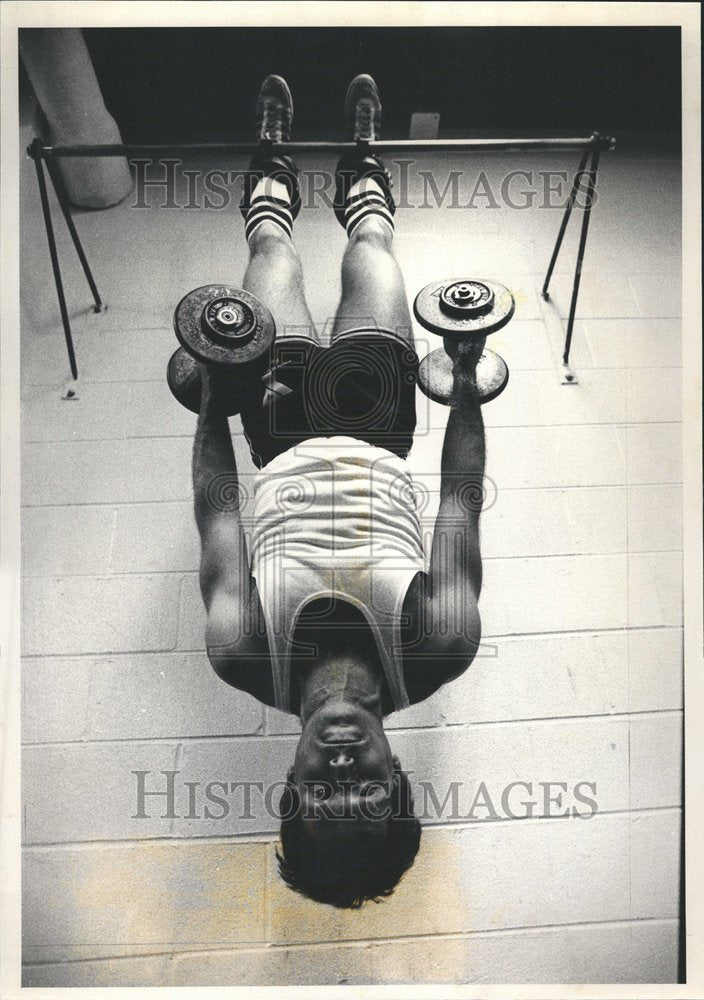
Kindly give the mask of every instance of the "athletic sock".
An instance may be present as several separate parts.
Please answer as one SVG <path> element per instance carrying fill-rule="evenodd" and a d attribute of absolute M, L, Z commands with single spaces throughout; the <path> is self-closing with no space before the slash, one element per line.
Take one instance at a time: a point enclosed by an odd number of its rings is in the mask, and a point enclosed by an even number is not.
<path fill-rule="evenodd" d="M 349 191 L 345 207 L 345 228 L 350 238 L 362 221 L 372 216 L 382 220 L 390 229 L 393 234 L 394 228 L 393 217 L 389 211 L 381 185 L 372 177 L 364 177 L 352 185 Z"/>
<path fill-rule="evenodd" d="M 245 227 L 245 236 L 249 242 L 257 228 L 265 221 L 277 224 L 291 239 L 293 218 L 291 207 L 291 201 L 287 185 L 271 177 L 262 177 L 257 184 L 252 194 L 249 208 L 246 212 Z"/>

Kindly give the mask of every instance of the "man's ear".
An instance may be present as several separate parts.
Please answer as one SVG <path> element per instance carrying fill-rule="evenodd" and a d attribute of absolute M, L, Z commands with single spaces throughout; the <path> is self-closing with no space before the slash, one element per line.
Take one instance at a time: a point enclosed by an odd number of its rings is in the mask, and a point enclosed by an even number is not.
<path fill-rule="evenodd" d="M 294 767 L 292 764 L 287 771 L 286 780 L 289 783 L 294 784 Z"/>
<path fill-rule="evenodd" d="M 399 758 L 395 754 L 392 758 L 392 763 L 394 771 L 400 771 L 402 770 Z"/>

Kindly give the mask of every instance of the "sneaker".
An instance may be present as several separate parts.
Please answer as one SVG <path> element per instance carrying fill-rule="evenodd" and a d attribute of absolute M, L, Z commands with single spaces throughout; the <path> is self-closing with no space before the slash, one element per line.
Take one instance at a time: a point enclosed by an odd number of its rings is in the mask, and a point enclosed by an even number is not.
<path fill-rule="evenodd" d="M 285 183 L 289 192 L 292 217 L 296 218 L 300 210 L 301 204 L 297 166 L 291 157 L 277 154 L 270 149 L 270 145 L 289 141 L 293 116 L 293 102 L 290 90 L 285 80 L 281 76 L 269 75 L 263 81 L 257 99 L 256 112 L 257 137 L 262 149 L 254 155 L 249 165 L 249 172 L 245 175 L 243 196 L 239 206 L 245 221 L 251 205 L 252 195 L 259 179 L 263 176 L 273 177 Z"/>
<path fill-rule="evenodd" d="M 390 215 L 395 214 L 395 204 L 391 192 L 392 180 L 380 157 L 361 146 L 359 149 L 344 153 L 338 162 L 336 170 L 336 187 L 333 208 L 340 224 L 346 229 L 345 216 L 349 191 L 354 183 L 364 177 L 372 177 L 380 184 Z M 375 81 L 369 74 L 361 74 L 354 78 L 348 87 L 345 100 L 345 116 L 350 136 L 355 141 L 362 143 L 380 138 L 381 112 L 381 101 Z"/>
<path fill-rule="evenodd" d="M 360 74 L 353 79 L 347 90 L 345 101 L 345 116 L 349 134 L 353 141 L 363 142 L 372 141 L 380 138 L 382 104 L 376 83 L 369 74 Z"/>
<path fill-rule="evenodd" d="M 256 111 L 257 140 L 261 142 L 280 143 L 289 142 L 293 117 L 293 102 L 291 92 L 286 82 L 282 77 L 275 75 L 268 75 L 262 83 L 257 99 Z"/>

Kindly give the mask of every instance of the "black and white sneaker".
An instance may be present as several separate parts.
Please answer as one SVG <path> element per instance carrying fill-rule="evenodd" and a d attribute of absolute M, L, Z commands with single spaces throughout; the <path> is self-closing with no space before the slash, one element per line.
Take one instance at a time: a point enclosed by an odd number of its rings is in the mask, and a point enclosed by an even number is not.
<path fill-rule="evenodd" d="M 292 95 L 287 83 L 282 77 L 275 75 L 268 75 L 263 82 L 258 93 L 256 108 L 256 118 L 257 138 L 258 142 L 282 143 L 290 140 L 293 117 L 293 102 Z"/>
<path fill-rule="evenodd" d="M 243 196 L 239 207 L 246 222 L 246 234 L 248 241 L 261 221 L 276 222 L 290 237 L 292 223 L 299 213 L 301 205 L 297 166 L 291 157 L 276 153 L 271 147 L 290 140 L 293 115 L 293 102 L 290 90 L 285 80 L 281 76 L 270 75 L 265 78 L 260 88 L 256 104 L 256 137 L 261 147 L 250 162 L 249 173 L 245 176 Z M 282 183 L 286 189 L 285 195 L 275 184 L 262 184 L 264 179 Z"/>
<path fill-rule="evenodd" d="M 353 141 L 364 142 L 373 141 L 380 138 L 382 105 L 376 83 L 369 74 L 360 74 L 354 78 L 348 87 L 345 99 L 345 115 L 349 136 Z"/>
<path fill-rule="evenodd" d="M 358 149 L 343 154 L 336 167 L 336 186 L 334 208 L 338 220 L 351 236 L 361 221 L 371 214 L 379 214 L 393 230 L 393 216 L 396 208 L 391 191 L 392 182 L 382 160 L 367 147 L 366 143 L 378 140 L 380 136 L 382 106 L 377 86 L 371 76 L 363 74 L 355 77 L 348 87 L 345 100 L 345 115 L 349 137 L 358 144 Z M 367 180 L 371 183 L 361 183 Z"/>

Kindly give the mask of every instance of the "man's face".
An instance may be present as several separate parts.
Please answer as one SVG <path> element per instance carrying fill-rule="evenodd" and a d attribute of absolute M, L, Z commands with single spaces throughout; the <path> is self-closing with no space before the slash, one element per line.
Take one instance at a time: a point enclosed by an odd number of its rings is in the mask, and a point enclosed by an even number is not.
<path fill-rule="evenodd" d="M 299 792 L 304 820 L 348 816 L 372 820 L 383 815 L 394 780 L 394 760 L 379 718 L 360 705 L 342 700 L 328 701 L 310 717 L 304 729 L 296 751 L 292 778 Z"/>

